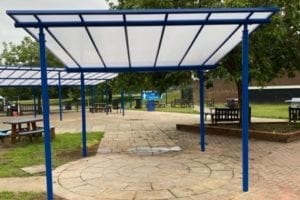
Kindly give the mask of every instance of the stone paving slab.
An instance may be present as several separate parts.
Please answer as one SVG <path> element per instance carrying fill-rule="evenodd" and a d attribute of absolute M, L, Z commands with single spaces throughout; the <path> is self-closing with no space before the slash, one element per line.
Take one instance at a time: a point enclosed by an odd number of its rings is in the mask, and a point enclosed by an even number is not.
<path fill-rule="evenodd" d="M 0 191 L 4 191 L 23 192 L 45 192 L 46 188 L 46 184 L 45 177 L 41 176 L 34 176 L 32 177 L 19 177 L 5 178 L 1 178 L 0 181 Z"/>
<path fill-rule="evenodd" d="M 44 163 L 43 165 L 37 165 L 26 167 L 21 168 L 21 170 L 22 170 L 30 174 L 34 174 L 41 173 L 46 171 Z"/>
<path fill-rule="evenodd" d="M 81 197 L 93 199 L 184 199 L 192 200 L 207 199 L 273 199 L 300 199 L 300 179 L 300 141 L 288 144 L 278 144 L 273 142 L 250 140 L 250 192 L 242 193 L 241 186 L 242 173 L 241 166 L 241 139 L 221 136 L 207 136 L 207 153 L 199 152 L 199 135 L 176 131 L 175 127 L 176 123 L 196 123 L 200 120 L 198 115 L 172 113 L 146 112 L 128 112 L 125 117 L 118 115 L 104 115 L 98 114 L 88 115 L 91 130 L 101 129 L 106 133 L 99 147 L 97 156 L 72 163 L 56 170 L 56 188 L 63 188 L 64 194 L 68 194 L 68 199 L 75 199 Z M 180 146 L 184 151 L 156 155 L 152 156 L 144 155 L 128 154 L 128 148 L 149 148 L 161 147 L 170 148 L 174 146 Z M 62 184 L 68 176 L 81 179 L 74 179 L 79 182 L 77 187 Z M 72 124 L 79 122 L 73 119 L 68 122 Z M 253 119 L 253 121 L 262 121 L 262 119 Z"/>
<path fill-rule="evenodd" d="M 222 189 L 230 186 L 234 182 L 240 182 L 239 172 L 223 163 L 222 160 L 230 160 L 230 157 L 218 157 L 218 161 L 214 160 L 217 165 L 209 165 L 210 161 L 205 158 L 209 157 L 203 153 L 182 153 L 176 154 L 169 154 L 162 156 L 140 156 L 124 154 L 121 157 L 117 154 L 107 154 L 81 160 L 73 163 L 56 174 L 56 187 L 62 187 L 79 195 L 98 199 L 99 189 L 101 194 L 105 199 L 169 199 L 188 198 L 192 199 L 207 193 L 214 193 L 215 190 L 221 189 L 228 192 L 231 197 L 240 193 L 240 189 L 236 188 L 234 190 Z M 255 170 L 252 170 L 251 176 L 256 183 L 258 180 Z M 76 171 L 76 164 L 81 166 Z M 90 188 L 89 193 L 87 193 L 87 188 Z M 97 157 L 101 159 L 97 163 Z"/>
<path fill-rule="evenodd" d="M 198 115 L 187 114 L 133 111 L 128 111 L 125 116 L 114 114 L 106 115 L 102 113 L 87 114 L 88 131 L 105 131 L 105 135 L 99 147 L 98 155 L 66 164 L 55 169 L 54 174 L 54 192 L 68 199 L 85 199 L 89 200 L 96 199 L 104 200 L 123 199 L 165 199 L 172 200 L 176 199 L 189 200 L 213 199 L 272 200 L 300 199 L 300 141 L 287 144 L 281 144 L 264 141 L 250 140 L 250 191 L 246 193 L 242 192 L 241 187 L 242 174 L 241 165 L 241 140 L 237 138 L 210 135 L 206 136 L 207 149 L 205 153 L 199 151 L 199 135 L 176 131 L 176 123 L 196 123 L 200 120 Z M 69 113 L 64 115 L 64 121 L 60 122 L 57 115 L 51 115 L 52 124 L 57 128 L 57 132 L 81 131 L 80 113 Z M 170 148 L 178 145 L 183 151 L 165 153 L 156 155 L 140 155 L 127 153 L 129 148 Z M 19 190 L 20 186 L 16 183 L 17 179 L 0 179 L 1 188 Z M 27 184 L 26 187 L 45 188 L 44 179 L 31 180 L 30 177 L 19 181 L 29 180 L 36 185 Z"/>

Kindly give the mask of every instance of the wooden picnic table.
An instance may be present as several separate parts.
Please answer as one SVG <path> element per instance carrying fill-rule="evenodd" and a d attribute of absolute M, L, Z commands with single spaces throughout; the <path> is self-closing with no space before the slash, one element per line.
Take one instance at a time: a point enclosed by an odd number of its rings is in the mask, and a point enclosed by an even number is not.
<path fill-rule="evenodd" d="M 12 118 L 6 119 L 6 120 L 2 122 L 5 124 L 10 124 L 11 126 L 11 143 L 15 143 L 17 138 L 19 138 L 21 132 L 22 133 L 30 133 L 38 129 L 37 122 L 43 121 L 43 118 L 37 117 L 36 118 L 32 117 L 31 118 L 25 117 L 14 117 Z M 22 127 L 25 123 L 26 127 Z M 42 132 L 41 130 L 40 132 Z"/>

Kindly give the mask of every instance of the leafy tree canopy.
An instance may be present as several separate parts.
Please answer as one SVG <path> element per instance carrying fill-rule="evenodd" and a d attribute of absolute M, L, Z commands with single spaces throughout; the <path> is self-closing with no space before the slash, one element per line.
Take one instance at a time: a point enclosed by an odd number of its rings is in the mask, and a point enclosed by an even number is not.
<path fill-rule="evenodd" d="M 29 37 L 24 37 L 20 44 L 17 45 L 11 42 L 8 43 L 4 42 L 3 44 L 4 48 L 2 54 L 0 54 L 0 58 L 1 64 L 9 66 L 26 66 L 35 67 L 39 66 L 39 48 L 38 43 L 34 41 Z M 60 67 L 64 66 L 61 61 L 56 58 L 51 52 L 47 50 L 47 65 L 50 67 Z"/>
<path fill-rule="evenodd" d="M 106 0 L 110 3 L 112 9 L 165 8 L 189 8 L 212 7 L 251 7 L 274 6 L 280 7 L 281 11 L 272 18 L 271 24 L 264 25 L 257 31 L 250 36 L 250 73 L 251 81 L 254 81 L 259 84 L 262 85 L 286 73 L 290 76 L 293 76 L 295 71 L 300 69 L 300 22 L 300 0 L 200 0 L 196 1 L 192 0 L 119 0 L 117 4 L 113 4 L 110 0 Z M 211 81 L 216 78 L 223 78 L 232 80 L 236 83 L 240 97 L 241 79 L 241 45 L 240 45 L 221 61 L 221 67 L 208 73 L 207 78 L 209 79 L 208 83 L 212 83 Z"/>
<path fill-rule="evenodd" d="M 2 53 L 0 55 L 0 64 L 7 66 L 22 66 L 39 67 L 39 48 L 38 43 L 34 41 L 29 37 L 25 37 L 21 42 L 21 43 L 17 45 L 11 42 L 7 43 L 5 41 L 3 44 L 4 48 Z M 40 96 L 40 88 L 23 87 L 21 88 L 1 88 L 0 91 L 1 95 L 7 97 L 11 100 L 16 100 L 17 98 L 22 99 L 31 99 L 34 92 L 38 96 Z M 63 65 L 51 52 L 47 50 L 47 65 L 51 67 L 58 67 Z M 57 97 L 57 89 L 50 89 L 49 91 L 51 96 Z"/>

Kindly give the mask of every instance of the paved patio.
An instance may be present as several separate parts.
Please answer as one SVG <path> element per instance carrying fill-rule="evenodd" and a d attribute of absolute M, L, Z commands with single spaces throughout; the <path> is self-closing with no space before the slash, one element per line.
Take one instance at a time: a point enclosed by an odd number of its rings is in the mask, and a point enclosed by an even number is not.
<path fill-rule="evenodd" d="M 105 131 L 105 136 L 100 145 L 96 156 L 82 159 L 59 167 L 54 172 L 54 190 L 56 194 L 69 199 L 104 199 L 108 200 L 127 199 L 185 199 L 189 200 L 212 199 L 283 199 L 300 199 L 300 141 L 286 144 L 254 140 L 250 140 L 250 191 L 246 193 L 241 192 L 241 140 L 237 138 L 226 137 L 211 135 L 207 135 L 207 152 L 203 153 L 199 151 L 199 142 L 198 135 L 194 134 L 176 131 L 175 127 L 176 123 L 195 123 L 199 121 L 199 115 L 185 114 L 135 111 L 128 111 L 125 117 L 115 113 L 107 116 L 102 113 L 88 114 L 87 127 L 89 131 Z M 69 113 L 64 116 L 64 121 L 59 123 L 57 114 L 50 116 L 57 132 L 72 132 L 81 130 L 80 113 Z"/>

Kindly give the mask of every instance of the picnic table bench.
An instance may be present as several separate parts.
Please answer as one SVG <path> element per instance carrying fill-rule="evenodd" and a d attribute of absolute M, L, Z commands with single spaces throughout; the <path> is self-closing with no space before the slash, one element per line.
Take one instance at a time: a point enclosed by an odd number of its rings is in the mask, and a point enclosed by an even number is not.
<path fill-rule="evenodd" d="M 17 118 L 12 118 L 8 119 L 3 122 L 5 124 L 10 124 L 11 126 L 11 130 L 6 132 L 7 136 L 4 135 L 5 131 L 2 131 L 3 138 L 11 137 L 11 143 L 15 143 L 16 141 L 20 141 L 22 137 L 28 137 L 32 142 L 32 139 L 37 139 L 35 138 L 41 137 L 44 131 L 44 128 L 37 125 L 37 122 L 40 122 L 44 119 L 40 118 L 33 118 L 15 117 Z M 55 127 L 51 126 L 50 129 L 52 139 L 53 138 L 55 137 Z M 27 125 L 24 127 L 22 127 L 22 123 L 23 124 Z"/>
<path fill-rule="evenodd" d="M 211 112 L 211 117 L 212 123 L 216 123 L 222 121 L 239 121 L 241 117 L 240 114 L 240 109 L 238 108 L 214 108 L 214 112 L 212 114 Z M 249 123 L 251 120 L 251 109 L 249 106 Z"/>

